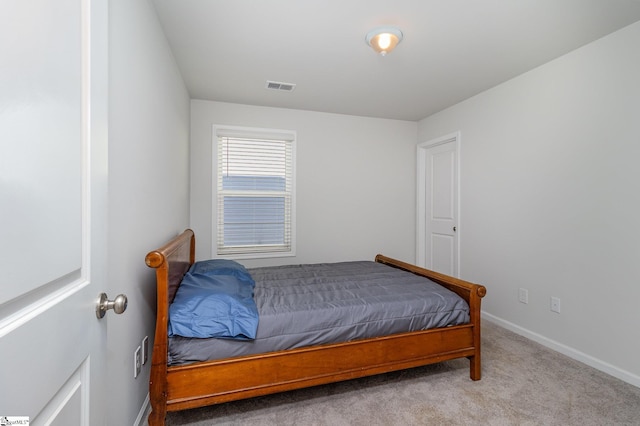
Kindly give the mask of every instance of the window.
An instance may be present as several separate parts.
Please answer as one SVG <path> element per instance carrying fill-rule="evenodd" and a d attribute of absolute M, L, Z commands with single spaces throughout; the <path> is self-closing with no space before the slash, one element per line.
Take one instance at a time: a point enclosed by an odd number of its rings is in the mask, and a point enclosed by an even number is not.
<path fill-rule="evenodd" d="M 216 188 L 216 202 L 215 253 L 220 256 L 245 257 L 287 256 L 295 254 L 294 227 L 294 161 L 295 133 L 270 130 L 216 127 L 215 136 L 217 157 Z"/>

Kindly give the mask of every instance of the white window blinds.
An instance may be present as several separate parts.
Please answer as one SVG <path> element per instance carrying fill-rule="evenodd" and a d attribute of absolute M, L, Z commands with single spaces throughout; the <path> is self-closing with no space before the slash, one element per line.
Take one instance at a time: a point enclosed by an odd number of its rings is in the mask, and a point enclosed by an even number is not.
<path fill-rule="evenodd" d="M 238 136 L 217 136 L 217 255 L 273 254 L 286 254 L 293 252 L 293 140 L 242 137 Z"/>

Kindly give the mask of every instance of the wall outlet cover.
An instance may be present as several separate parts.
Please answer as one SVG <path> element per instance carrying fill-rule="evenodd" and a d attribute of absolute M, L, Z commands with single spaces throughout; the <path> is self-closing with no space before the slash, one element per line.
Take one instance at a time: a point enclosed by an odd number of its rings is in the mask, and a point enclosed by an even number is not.
<path fill-rule="evenodd" d="M 148 360 L 148 343 L 149 339 L 148 336 L 145 336 L 142 341 L 142 346 L 141 344 L 142 350 L 142 365 L 146 364 Z"/>
<path fill-rule="evenodd" d="M 520 288 L 519 291 L 519 302 L 526 304 L 528 304 L 528 290 L 523 288 Z"/>

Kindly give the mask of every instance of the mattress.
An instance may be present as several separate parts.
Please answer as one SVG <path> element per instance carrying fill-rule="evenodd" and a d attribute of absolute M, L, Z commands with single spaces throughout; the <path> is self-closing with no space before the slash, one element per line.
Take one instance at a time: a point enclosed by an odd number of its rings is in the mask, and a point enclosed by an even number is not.
<path fill-rule="evenodd" d="M 370 261 L 348 262 L 254 268 L 248 269 L 255 282 L 254 296 L 260 317 L 255 340 L 243 340 L 212 338 L 203 339 L 174 336 L 169 338 L 169 365 L 175 365 L 297 348 L 307 346 L 343 342 L 407 332 L 469 323 L 469 308 L 466 302 L 456 294 L 426 278 L 393 267 Z"/>

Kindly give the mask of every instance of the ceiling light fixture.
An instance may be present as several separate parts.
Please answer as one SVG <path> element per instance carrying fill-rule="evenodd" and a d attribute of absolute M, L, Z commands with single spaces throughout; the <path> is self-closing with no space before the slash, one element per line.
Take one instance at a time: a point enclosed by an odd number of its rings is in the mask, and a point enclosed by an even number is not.
<path fill-rule="evenodd" d="M 367 34 L 365 39 L 367 44 L 377 52 L 384 56 L 393 50 L 397 44 L 401 42 L 403 38 L 403 33 L 398 28 L 392 27 L 379 27 L 372 30 Z"/>

